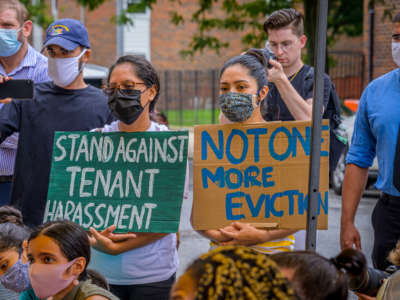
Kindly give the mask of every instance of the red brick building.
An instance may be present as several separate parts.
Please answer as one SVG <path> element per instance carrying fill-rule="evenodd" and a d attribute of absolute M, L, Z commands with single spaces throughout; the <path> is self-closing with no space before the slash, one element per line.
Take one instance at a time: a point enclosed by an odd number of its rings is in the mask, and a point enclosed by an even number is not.
<path fill-rule="evenodd" d="M 391 49 L 391 35 L 392 23 L 389 17 L 384 18 L 384 11 L 390 8 L 380 3 L 376 3 L 373 8 L 374 13 L 372 31 L 373 35 L 372 60 L 372 79 L 376 78 L 392 70 L 397 67 L 392 60 Z M 366 58 L 366 67 L 365 78 L 368 80 L 370 72 L 370 45 L 371 37 L 370 39 L 371 18 L 368 6 L 369 0 L 364 0 L 364 24 L 363 45 L 364 53 Z M 400 11 L 400 0 L 391 0 L 390 4 L 395 6 L 397 10 L 390 10 L 393 16 Z"/>
<path fill-rule="evenodd" d="M 139 14 L 133 14 L 134 26 L 126 25 L 122 26 L 121 31 L 122 40 L 120 54 L 126 54 L 130 53 L 146 55 L 158 70 L 171 69 L 183 69 L 187 70 L 219 68 L 227 58 L 234 56 L 242 51 L 241 41 L 237 33 L 224 32 L 218 35 L 222 40 L 230 41 L 230 48 L 222 50 L 221 56 L 208 50 L 201 54 L 196 54 L 194 59 L 184 59 L 179 55 L 180 50 L 187 49 L 193 34 L 197 29 L 197 25 L 189 21 L 197 6 L 197 0 L 190 0 L 179 3 L 166 0 L 158 0 L 152 9 Z M 54 0 L 48 3 L 57 13 L 58 18 L 70 18 L 83 19 L 89 33 L 93 50 L 92 63 L 108 67 L 118 57 L 118 26 L 110 20 L 117 15 L 117 0 L 107 1 L 94 11 L 85 10 L 83 14 L 77 1 L 65 0 Z M 186 20 L 183 25 L 176 26 L 170 22 L 170 14 L 173 10 L 185 16 Z M 132 0 L 122 0 L 124 7 Z"/>

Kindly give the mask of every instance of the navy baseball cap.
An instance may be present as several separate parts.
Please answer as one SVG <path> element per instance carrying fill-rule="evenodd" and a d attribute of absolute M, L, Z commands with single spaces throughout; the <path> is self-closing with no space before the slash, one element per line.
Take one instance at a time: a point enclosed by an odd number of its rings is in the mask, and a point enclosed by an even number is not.
<path fill-rule="evenodd" d="M 44 43 L 44 47 L 51 45 L 57 45 L 67 50 L 71 51 L 75 49 L 79 46 L 82 46 L 86 48 L 90 48 L 90 45 L 88 33 L 84 25 L 80 21 L 73 19 L 59 19 L 51 24 L 48 28 L 46 32 L 46 39 Z"/>

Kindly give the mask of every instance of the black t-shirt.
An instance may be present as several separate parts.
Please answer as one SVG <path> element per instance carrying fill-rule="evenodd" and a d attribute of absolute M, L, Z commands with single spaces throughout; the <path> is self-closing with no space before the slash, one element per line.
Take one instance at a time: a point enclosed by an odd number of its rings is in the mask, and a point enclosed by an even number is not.
<path fill-rule="evenodd" d="M 47 197 L 54 136 L 55 131 L 86 131 L 103 126 L 112 121 L 113 117 L 108 107 L 106 98 L 100 90 L 92 86 L 77 90 L 68 90 L 55 86 L 51 81 L 35 85 L 34 100 L 13 100 L 10 104 L 4 105 L 0 111 L 0 131 L 1 135 L 0 142 L 4 141 L 8 136 L 15 132 L 19 132 L 19 139 L 14 174 L 11 203 L 22 211 L 25 223 L 29 226 L 35 226 L 42 223 L 43 216 Z"/>
<path fill-rule="evenodd" d="M 262 103 L 261 110 L 262 115 L 265 121 L 291 121 L 295 120 L 289 111 L 283 99 L 282 99 L 278 90 L 274 84 L 270 82 L 268 85 L 269 91 L 267 96 Z M 292 85 L 303 99 L 306 100 L 312 98 L 313 94 L 314 76 L 310 76 L 310 71 L 311 67 L 307 65 L 303 65 L 303 66 L 297 74 L 292 75 L 289 79 Z M 324 109 L 326 109 L 329 98 L 329 95 L 331 83 L 329 76 L 325 73 L 324 80 Z"/>

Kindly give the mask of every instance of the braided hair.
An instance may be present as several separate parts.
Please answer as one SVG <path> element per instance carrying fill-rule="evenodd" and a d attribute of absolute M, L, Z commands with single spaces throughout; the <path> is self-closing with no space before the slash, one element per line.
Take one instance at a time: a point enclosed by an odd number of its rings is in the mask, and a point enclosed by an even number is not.
<path fill-rule="evenodd" d="M 222 246 L 203 255 L 192 264 L 186 271 L 197 281 L 197 287 L 195 296 L 195 300 L 200 300 L 204 299 L 217 300 L 227 299 L 236 300 L 255 300 L 259 299 L 284 300 L 300 299 L 295 294 L 288 281 L 279 271 L 275 263 L 267 256 L 246 247 L 230 246 Z"/>

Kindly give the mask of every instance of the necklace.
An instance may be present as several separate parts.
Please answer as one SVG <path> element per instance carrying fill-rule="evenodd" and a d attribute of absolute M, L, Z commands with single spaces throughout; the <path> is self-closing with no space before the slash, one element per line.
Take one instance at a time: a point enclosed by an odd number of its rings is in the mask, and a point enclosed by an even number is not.
<path fill-rule="evenodd" d="M 289 81 L 292 82 L 294 79 L 302 69 L 304 67 L 302 66 L 290 79 L 289 77 Z"/>

